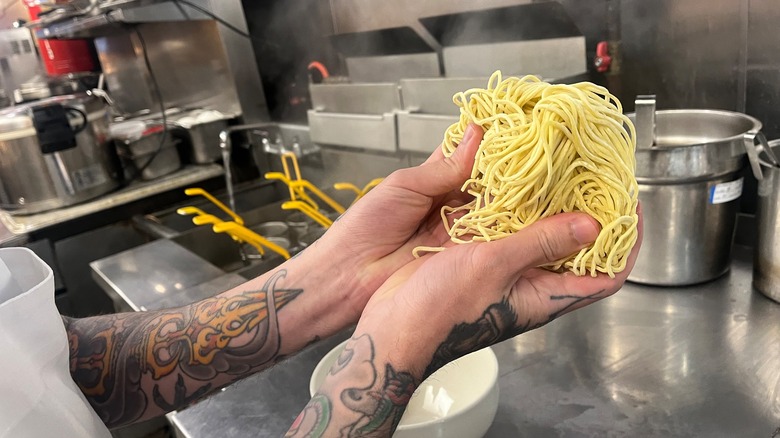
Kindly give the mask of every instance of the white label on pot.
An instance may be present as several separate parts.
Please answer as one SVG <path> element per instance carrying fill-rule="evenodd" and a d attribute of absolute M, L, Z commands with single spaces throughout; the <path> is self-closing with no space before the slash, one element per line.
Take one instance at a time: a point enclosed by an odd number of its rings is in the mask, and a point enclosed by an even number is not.
<path fill-rule="evenodd" d="M 742 178 L 731 182 L 717 184 L 710 189 L 710 204 L 716 204 L 725 203 L 739 198 L 742 195 L 744 179 Z"/>
<path fill-rule="evenodd" d="M 108 181 L 104 170 L 99 164 L 94 164 L 94 165 L 86 167 L 73 171 L 71 174 L 74 188 L 78 191 L 85 190 L 105 183 Z"/>

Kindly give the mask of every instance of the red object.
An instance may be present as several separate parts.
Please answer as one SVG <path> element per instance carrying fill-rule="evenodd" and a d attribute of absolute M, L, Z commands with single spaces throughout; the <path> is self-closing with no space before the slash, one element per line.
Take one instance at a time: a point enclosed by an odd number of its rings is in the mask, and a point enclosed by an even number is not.
<path fill-rule="evenodd" d="M 82 39 L 63 40 L 53 39 L 38 39 L 38 43 L 40 54 L 47 72 L 51 76 L 58 76 L 73 73 L 90 72 L 96 70 L 96 65 L 90 41 Z M 33 1 L 27 0 L 26 2 L 31 19 L 36 20 L 41 12 L 40 5 L 33 4 Z"/>
<path fill-rule="evenodd" d="M 321 63 L 317 61 L 313 61 L 308 65 L 308 69 L 317 69 L 320 73 L 321 74 L 323 79 L 328 78 L 329 76 L 329 72 L 327 68 Z"/>
<path fill-rule="evenodd" d="M 160 125 L 156 125 L 148 127 L 143 131 L 142 136 L 146 136 L 150 135 L 164 131 L 164 127 L 161 123 Z"/>
<path fill-rule="evenodd" d="M 594 66 L 598 72 L 605 72 L 609 70 L 611 64 L 612 58 L 609 54 L 609 47 L 607 41 L 602 41 L 597 44 L 596 52 L 596 56 L 594 59 Z"/>

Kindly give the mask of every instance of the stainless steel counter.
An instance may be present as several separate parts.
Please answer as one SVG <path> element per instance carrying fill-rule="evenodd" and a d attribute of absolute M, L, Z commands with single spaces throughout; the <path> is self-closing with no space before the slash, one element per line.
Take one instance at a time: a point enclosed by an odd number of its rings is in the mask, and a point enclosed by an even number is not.
<path fill-rule="evenodd" d="M 652 288 L 628 283 L 616 296 L 564 317 L 544 327 L 493 347 L 500 362 L 500 402 L 497 415 L 486 437 L 611 436 L 771 437 L 780 426 L 780 305 L 751 290 L 751 259 L 748 249 L 739 248 L 730 274 L 714 282 L 687 288 Z M 328 350 L 350 335 L 346 332 L 321 343 L 267 371 L 226 388 L 222 392 L 168 417 L 184 437 L 280 437 L 308 400 L 308 380 L 317 362 Z"/>
<path fill-rule="evenodd" d="M 198 166 L 189 166 L 169 175 L 150 181 L 144 181 L 131 184 L 126 188 L 100 197 L 94 200 L 68 207 L 32 215 L 14 216 L 5 211 L 0 210 L 0 246 L 10 240 L 12 235 L 21 236 L 54 225 L 102 211 L 114 207 L 122 205 L 174 189 L 191 185 L 222 174 L 223 170 L 221 166 L 214 164 Z"/>
<path fill-rule="evenodd" d="M 19 235 L 12 233 L 0 220 L 0 247 L 11 246 L 17 246 L 23 244 L 28 240 L 26 234 Z"/>
<path fill-rule="evenodd" d="M 170 240 L 161 239 L 91 263 L 93 278 L 113 300 L 117 311 L 141 311 L 177 307 L 195 302 L 243 283 L 247 280 L 235 274 L 228 274 Z"/>

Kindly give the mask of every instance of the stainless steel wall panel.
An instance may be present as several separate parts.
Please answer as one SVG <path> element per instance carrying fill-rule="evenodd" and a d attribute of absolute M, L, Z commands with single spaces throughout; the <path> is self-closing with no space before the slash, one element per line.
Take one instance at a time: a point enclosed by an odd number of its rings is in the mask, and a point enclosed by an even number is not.
<path fill-rule="evenodd" d="M 309 110 L 308 116 L 312 143 L 355 148 L 386 152 L 397 152 L 396 119 L 394 113 L 379 115 L 332 113 L 328 113 Z"/>
<path fill-rule="evenodd" d="M 749 0 L 748 27 L 748 64 L 753 67 L 772 67 L 777 68 L 780 63 L 780 3 L 776 0 Z"/>
<path fill-rule="evenodd" d="M 445 75 L 449 77 L 488 77 L 496 70 L 500 70 L 506 75 L 535 74 L 544 77 L 560 77 L 573 76 L 587 71 L 585 55 L 585 37 L 552 38 L 550 39 L 443 47 L 443 58 Z"/>
<path fill-rule="evenodd" d="M 458 115 L 458 108 L 453 102 L 453 94 L 473 88 L 484 88 L 487 84 L 487 78 L 481 77 L 477 78 L 448 78 L 426 79 L 405 79 L 400 82 L 401 92 L 404 109 L 408 111 L 431 114 L 450 115 Z"/>
<path fill-rule="evenodd" d="M 353 57 L 345 58 L 349 77 L 352 82 L 397 82 L 404 78 L 426 78 L 437 77 L 441 75 L 438 55 L 433 52 L 430 53 L 406 54 L 402 55 L 361 57 Z"/>
<path fill-rule="evenodd" d="M 369 114 L 379 115 L 401 109 L 401 99 L 398 85 L 394 83 L 376 83 L 372 84 L 310 84 L 310 90 L 313 108 L 317 111 L 327 112 Z"/>
<path fill-rule="evenodd" d="M 432 153 L 438 146 L 440 146 L 447 128 L 458 121 L 458 116 L 447 116 L 422 114 L 397 113 L 398 125 L 398 135 L 399 149 L 406 151 L 417 152 L 428 154 Z"/>
<path fill-rule="evenodd" d="M 227 113 L 241 113 L 241 108 L 231 72 L 223 49 L 215 21 L 193 21 L 142 24 L 139 28 L 146 43 L 151 64 L 167 107 L 207 107 Z M 141 43 L 133 32 L 96 38 L 95 43 L 111 94 L 123 112 L 132 113 L 146 109 L 157 112 L 158 104 L 152 93 L 152 83 L 143 61 Z"/>
<path fill-rule="evenodd" d="M 533 3 L 533 0 L 482 0 L 478 1 L 468 0 L 395 0 L 391 1 L 381 0 L 330 0 L 333 12 L 334 28 L 337 33 L 363 31 L 389 27 L 410 26 L 416 25 L 418 17 L 425 17 L 465 11 Z"/>
<path fill-rule="evenodd" d="M 746 111 L 750 114 L 761 119 L 764 124 L 764 131 L 769 138 L 780 138 L 780 106 L 777 101 L 780 97 L 780 26 L 780 3 L 776 0 L 750 0 L 749 4 L 748 29 L 748 36 L 747 45 L 748 49 L 746 83 Z"/>
<path fill-rule="evenodd" d="M 622 0 L 621 5 L 622 39 L 622 69 L 621 74 L 624 90 L 621 97 L 629 111 L 633 109 L 633 97 L 639 94 L 657 94 L 659 108 L 704 108 L 737 110 L 740 99 L 738 92 L 740 50 L 745 46 L 741 40 L 740 1 L 728 0 L 712 0 L 705 2 L 698 0 Z"/>

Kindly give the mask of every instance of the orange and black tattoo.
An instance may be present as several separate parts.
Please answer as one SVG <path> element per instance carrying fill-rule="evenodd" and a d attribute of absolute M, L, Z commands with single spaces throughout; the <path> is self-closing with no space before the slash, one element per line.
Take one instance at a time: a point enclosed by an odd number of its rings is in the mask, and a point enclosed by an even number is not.
<path fill-rule="evenodd" d="M 277 313 L 304 291 L 281 287 L 280 282 L 286 275 L 286 270 L 279 270 L 268 279 L 262 289 L 233 295 L 223 294 L 186 307 L 162 311 L 112 315 L 78 320 L 65 319 L 70 345 L 70 370 L 73 377 L 102 419 L 110 427 L 126 424 L 180 408 L 224 385 L 271 365 L 279 354 L 281 341 Z"/>

